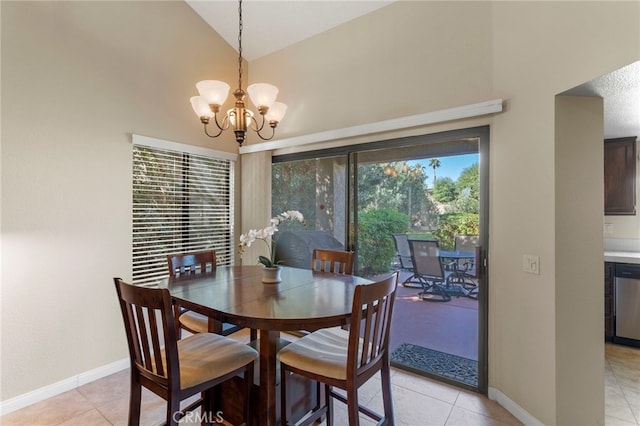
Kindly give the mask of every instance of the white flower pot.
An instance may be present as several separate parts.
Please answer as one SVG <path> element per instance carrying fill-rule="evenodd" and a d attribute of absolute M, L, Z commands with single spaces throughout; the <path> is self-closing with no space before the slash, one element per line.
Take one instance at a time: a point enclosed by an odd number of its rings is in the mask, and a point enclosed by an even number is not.
<path fill-rule="evenodd" d="M 281 269 L 280 265 L 275 267 L 263 267 L 263 274 L 262 283 L 277 283 L 281 282 Z"/>

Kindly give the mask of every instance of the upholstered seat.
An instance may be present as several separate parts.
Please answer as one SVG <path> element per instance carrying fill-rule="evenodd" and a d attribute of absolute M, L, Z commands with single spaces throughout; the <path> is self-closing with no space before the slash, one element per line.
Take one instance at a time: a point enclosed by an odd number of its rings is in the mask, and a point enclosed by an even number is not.
<path fill-rule="evenodd" d="M 382 424 L 394 425 L 394 420 L 391 390 L 388 345 L 391 319 L 396 291 L 398 271 L 391 276 L 377 283 L 356 286 L 352 305 L 351 326 L 349 331 L 339 328 L 321 329 L 301 338 L 280 350 L 278 357 L 281 368 L 281 410 L 282 424 L 287 425 L 288 411 L 287 379 L 293 374 L 300 375 L 324 384 L 325 391 L 324 406 L 318 402 L 317 407 L 299 424 L 310 425 L 326 415 L 326 425 L 332 425 L 333 417 L 332 401 L 334 398 L 346 403 L 349 415 L 349 426 L 359 425 L 359 411 Z M 380 372 L 384 412 L 383 416 L 358 403 L 358 388 L 376 374 Z M 346 397 L 333 391 L 333 387 L 346 390 Z"/>
<path fill-rule="evenodd" d="M 186 389 L 227 374 L 243 367 L 257 358 L 257 352 L 252 347 L 241 342 L 211 333 L 200 333 L 179 340 L 177 344 L 180 369 L 180 381 L 181 389 Z"/>
<path fill-rule="evenodd" d="M 213 409 L 213 388 L 241 373 L 244 377 L 244 390 L 243 411 L 245 424 L 252 424 L 252 412 L 249 408 L 253 381 L 254 362 L 259 356 L 253 348 L 238 341 L 212 333 L 200 333 L 178 340 L 171 297 L 167 288 L 154 288 L 130 285 L 118 278 L 114 278 L 128 343 L 130 358 L 130 377 L 129 425 L 138 425 L 140 421 L 141 399 L 143 386 L 167 401 L 166 424 L 173 426 L 189 411 L 201 406 L 206 410 Z M 202 394 L 200 398 L 181 409 L 180 402 L 196 394 Z"/>
<path fill-rule="evenodd" d="M 296 346 L 291 348 L 286 347 L 281 350 L 279 354 L 280 360 L 293 367 L 298 368 L 316 374 L 341 380 L 346 380 L 346 372 L 349 332 L 339 327 L 319 330 L 304 337 L 296 341 Z"/>
<path fill-rule="evenodd" d="M 195 274 L 215 271 L 217 264 L 217 259 L 215 250 L 205 250 L 203 251 L 172 254 L 167 255 L 167 262 L 170 276 L 172 277 Z M 199 313 L 183 309 L 181 306 L 176 304 L 174 308 L 176 317 L 176 321 L 178 327 L 177 333 L 180 338 L 182 328 L 192 333 L 215 333 L 226 336 L 242 329 L 243 327 L 228 323 L 223 323 Z M 256 340 L 257 336 L 257 331 L 252 329 L 250 332 L 250 340 Z"/>

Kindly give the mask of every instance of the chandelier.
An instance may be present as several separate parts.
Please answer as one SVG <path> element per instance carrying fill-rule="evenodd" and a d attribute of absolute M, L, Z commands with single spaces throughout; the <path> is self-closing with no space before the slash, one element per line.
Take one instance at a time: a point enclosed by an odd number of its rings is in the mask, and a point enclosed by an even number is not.
<path fill-rule="evenodd" d="M 204 126 L 204 133 L 211 138 L 219 137 L 225 129 L 232 127 L 235 135 L 236 142 L 241 146 L 245 140 L 248 127 L 254 131 L 263 140 L 271 140 L 275 134 L 275 129 L 285 114 L 287 107 L 284 103 L 276 102 L 278 88 L 270 84 L 262 83 L 253 84 L 248 87 L 246 93 L 242 88 L 242 32 L 243 28 L 242 9 L 242 0 L 239 0 L 238 67 L 238 87 L 233 93 L 235 100 L 234 108 L 228 110 L 220 121 L 219 112 L 227 97 L 230 87 L 227 83 L 215 80 L 202 80 L 195 85 L 200 95 L 189 98 L 193 108 Z M 247 91 L 253 104 L 257 106 L 258 112 L 262 117 L 260 125 L 256 119 L 253 112 L 245 107 L 245 98 Z M 211 124 L 212 118 L 217 128 L 213 134 L 209 133 L 207 125 Z M 261 133 L 265 128 L 266 123 L 271 129 L 271 136 L 266 136 Z"/>

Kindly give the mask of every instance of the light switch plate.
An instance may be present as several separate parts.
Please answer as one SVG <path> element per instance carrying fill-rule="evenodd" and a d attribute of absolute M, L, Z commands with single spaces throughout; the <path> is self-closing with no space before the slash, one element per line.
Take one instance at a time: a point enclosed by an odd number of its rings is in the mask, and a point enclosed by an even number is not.
<path fill-rule="evenodd" d="M 523 271 L 528 273 L 535 274 L 540 274 L 539 260 L 539 256 L 525 254 L 523 257 Z"/>

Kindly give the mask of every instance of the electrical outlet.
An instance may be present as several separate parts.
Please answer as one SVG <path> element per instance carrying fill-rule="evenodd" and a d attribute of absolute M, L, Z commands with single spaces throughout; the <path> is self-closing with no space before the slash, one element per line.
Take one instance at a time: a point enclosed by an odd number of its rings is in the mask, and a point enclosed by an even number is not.
<path fill-rule="evenodd" d="M 604 234 L 613 234 L 614 229 L 612 223 L 604 223 Z"/>
<path fill-rule="evenodd" d="M 533 255 L 523 255 L 523 271 L 528 273 L 535 274 L 540 274 L 539 260 L 539 256 Z"/>

